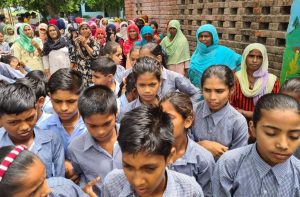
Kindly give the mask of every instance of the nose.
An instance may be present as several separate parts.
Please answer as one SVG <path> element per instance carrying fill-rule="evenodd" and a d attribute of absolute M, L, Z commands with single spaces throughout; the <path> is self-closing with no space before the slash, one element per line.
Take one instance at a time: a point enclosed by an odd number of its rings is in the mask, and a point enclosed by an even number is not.
<path fill-rule="evenodd" d="M 257 62 L 257 57 L 255 56 L 254 55 L 253 62 Z"/>
<path fill-rule="evenodd" d="M 144 89 L 145 94 L 146 93 L 150 93 L 151 92 L 151 88 L 148 86 L 147 85 Z"/>
<path fill-rule="evenodd" d="M 209 97 L 211 101 L 212 100 L 216 100 L 217 97 L 215 92 L 211 92 L 209 96 L 211 97 Z"/>
<path fill-rule="evenodd" d="M 289 150 L 288 149 L 288 140 L 286 136 L 282 136 L 281 139 L 280 137 L 277 143 L 279 145 L 277 147 L 283 151 Z"/>
<path fill-rule="evenodd" d="M 61 111 L 65 112 L 66 111 L 68 110 L 68 106 L 64 101 L 61 105 Z"/>
<path fill-rule="evenodd" d="M 29 131 L 30 130 L 30 126 L 26 121 L 22 121 L 22 122 L 19 128 L 21 131 Z"/>
<path fill-rule="evenodd" d="M 142 175 L 138 172 L 136 174 L 135 172 L 135 176 L 134 174 L 132 181 L 133 180 L 132 182 L 135 188 L 136 187 L 140 187 L 144 185 L 145 181 L 145 180 Z"/>

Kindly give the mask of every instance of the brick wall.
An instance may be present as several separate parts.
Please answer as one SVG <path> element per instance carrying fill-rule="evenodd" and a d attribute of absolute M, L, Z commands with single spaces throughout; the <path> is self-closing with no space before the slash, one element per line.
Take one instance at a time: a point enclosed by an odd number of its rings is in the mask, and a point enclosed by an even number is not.
<path fill-rule="evenodd" d="M 193 51 L 196 45 L 195 32 L 199 26 L 208 23 L 213 24 L 217 28 L 220 40 L 220 44 L 226 45 L 241 54 L 244 48 L 251 43 L 258 42 L 267 46 L 271 72 L 279 76 L 282 63 L 282 59 L 285 43 L 285 35 L 288 25 L 291 4 L 293 0 L 125 0 L 125 14 L 127 19 L 131 19 L 143 15 L 148 15 L 150 20 L 157 20 L 162 30 L 170 19 L 176 19 L 180 21 L 182 26 L 183 31 L 190 43 L 191 51 Z"/>

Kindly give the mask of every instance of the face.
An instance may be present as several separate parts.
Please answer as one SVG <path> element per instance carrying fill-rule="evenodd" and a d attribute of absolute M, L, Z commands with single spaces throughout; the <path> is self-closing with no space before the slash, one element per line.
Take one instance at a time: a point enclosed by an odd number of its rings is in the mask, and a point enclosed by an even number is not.
<path fill-rule="evenodd" d="M 71 92 L 71 91 L 62 90 L 58 90 L 52 94 L 50 94 L 51 102 L 53 106 L 54 111 L 56 112 L 61 120 L 67 121 L 71 119 L 76 115 L 78 114 L 78 108 L 77 106 L 79 95 L 76 94 Z"/>
<path fill-rule="evenodd" d="M 155 75 L 155 74 L 147 72 L 143 74 L 142 74 L 137 77 L 136 85 L 137 91 L 139 95 L 141 100 L 147 103 L 151 103 L 156 100 L 158 91 L 160 86 L 160 82 Z"/>
<path fill-rule="evenodd" d="M 92 81 L 94 85 L 101 85 L 108 86 L 111 82 L 113 78 L 113 75 L 103 75 L 102 73 L 98 72 L 92 71 Z"/>
<path fill-rule="evenodd" d="M 162 61 L 159 57 L 158 55 L 157 57 L 151 53 L 150 49 L 145 48 L 141 50 L 140 49 L 140 53 L 139 57 L 150 57 L 155 59 L 161 63 Z"/>
<path fill-rule="evenodd" d="M 118 47 L 117 51 L 115 53 L 111 55 L 111 59 L 118 65 L 120 65 L 123 58 L 122 54 L 122 50 L 121 47 Z"/>
<path fill-rule="evenodd" d="M 134 29 L 130 29 L 129 31 L 129 35 L 132 40 L 138 39 L 137 38 L 137 33 Z"/>
<path fill-rule="evenodd" d="M 97 142 L 106 142 L 114 136 L 116 136 L 115 124 L 116 116 L 115 114 L 100 114 L 98 113 L 84 118 L 84 121 L 88 131 Z"/>
<path fill-rule="evenodd" d="M 224 81 L 218 78 L 219 77 L 212 77 L 208 78 L 204 81 L 203 88 L 203 94 L 204 98 L 207 103 L 209 107 L 212 112 L 216 112 L 223 108 L 227 103 L 229 99 L 230 95 L 231 92 L 229 88 L 224 82 Z"/>
<path fill-rule="evenodd" d="M 207 46 L 207 47 L 212 45 L 212 35 L 208 32 L 202 32 L 201 34 L 200 32 L 199 38 L 198 36 L 199 41 Z"/>
<path fill-rule="evenodd" d="M 256 138 L 257 146 L 257 150 L 259 154 L 265 162 L 272 166 L 277 164 L 282 163 L 288 159 L 296 150 L 300 145 L 300 115 L 293 110 L 289 109 L 284 110 L 280 109 L 274 109 L 269 111 L 265 110 L 261 110 L 261 119 L 257 123 L 256 128 L 254 128 L 252 123 L 250 126 Z"/>
<path fill-rule="evenodd" d="M 91 32 L 90 28 L 86 25 L 85 25 L 82 27 L 81 28 L 79 32 L 80 34 L 81 35 L 85 37 L 89 37 L 91 33 Z"/>
<path fill-rule="evenodd" d="M 151 42 L 153 40 L 153 36 L 150 34 L 147 34 L 143 35 L 143 37 L 147 42 Z"/>
<path fill-rule="evenodd" d="M 78 36 L 78 33 L 76 32 L 72 32 L 72 35 L 74 41 Z"/>
<path fill-rule="evenodd" d="M 248 55 L 246 59 L 247 71 L 250 71 L 254 72 L 258 70 L 261 66 L 263 61 L 263 57 L 261 52 L 259 50 L 255 49 L 251 51 L 250 52 Z"/>
<path fill-rule="evenodd" d="M 114 34 L 114 32 L 112 28 L 109 28 L 108 31 L 108 33 Z"/>
<path fill-rule="evenodd" d="M 15 144 L 25 143 L 29 141 L 33 136 L 33 129 L 35 124 L 37 120 L 37 112 L 35 108 L 34 108 L 27 110 L 19 114 L 5 114 L 0 117 L 0 118 L 2 125 L 5 129 L 9 136 Z"/>
<path fill-rule="evenodd" d="M 46 36 L 46 31 L 48 30 L 41 28 L 39 30 L 39 36 Z"/>
<path fill-rule="evenodd" d="M 175 140 L 181 138 L 181 139 L 186 136 L 186 129 L 190 127 L 192 123 L 192 118 L 191 116 L 185 119 L 183 117 L 180 113 L 177 112 L 173 104 L 171 103 L 168 100 L 161 103 L 161 106 L 164 112 L 168 114 L 172 120 L 173 126 L 173 135 Z"/>
<path fill-rule="evenodd" d="M 148 197 L 156 195 L 163 192 L 166 184 L 165 169 L 168 161 L 161 155 L 157 155 L 149 154 L 142 152 L 138 152 L 140 153 L 134 154 L 122 153 L 122 160 L 125 174 L 130 184 L 134 189 L 137 194 L 141 197 Z"/>
<path fill-rule="evenodd" d="M 105 27 L 108 23 L 108 20 L 104 19 L 106 20 L 102 20 L 102 23 Z"/>
<path fill-rule="evenodd" d="M 49 32 L 50 38 L 53 39 L 57 39 L 58 37 L 57 31 L 56 31 L 55 27 L 51 26 L 50 26 L 48 30 Z"/>
<path fill-rule="evenodd" d="M 175 38 L 174 37 L 176 36 L 177 30 L 176 28 L 172 27 L 170 27 L 169 30 L 171 37 Z"/>
<path fill-rule="evenodd" d="M 139 57 L 139 50 L 137 50 L 139 49 L 135 50 L 131 52 L 129 58 L 130 56 L 130 60 L 132 67 L 136 62 L 136 61 Z"/>
<path fill-rule="evenodd" d="M 7 31 L 8 35 L 13 35 L 14 34 L 14 30 L 12 28 L 8 28 Z"/>
<path fill-rule="evenodd" d="M 19 64 L 19 63 L 18 59 L 14 58 L 13 58 L 10 63 L 10 66 L 15 69 L 17 69 L 17 67 Z"/>
<path fill-rule="evenodd" d="M 152 30 L 153 28 L 153 32 L 156 32 L 157 30 L 156 26 L 152 24 L 151 25 Z"/>
<path fill-rule="evenodd" d="M 40 160 L 36 159 L 35 159 L 33 164 L 29 167 L 25 173 L 27 174 L 27 175 L 21 183 L 22 185 L 19 191 L 15 193 L 12 197 L 16 197 L 20 196 L 25 197 L 47 197 L 51 192 L 51 190 L 48 185 L 46 179 L 46 171 L 44 166 Z"/>
<path fill-rule="evenodd" d="M 33 33 L 32 29 L 28 26 L 25 26 L 24 29 L 24 33 L 27 37 L 32 38 L 33 38 Z"/>
<path fill-rule="evenodd" d="M 104 39 L 105 37 L 104 33 L 103 32 L 99 32 L 97 35 L 97 39 Z"/>

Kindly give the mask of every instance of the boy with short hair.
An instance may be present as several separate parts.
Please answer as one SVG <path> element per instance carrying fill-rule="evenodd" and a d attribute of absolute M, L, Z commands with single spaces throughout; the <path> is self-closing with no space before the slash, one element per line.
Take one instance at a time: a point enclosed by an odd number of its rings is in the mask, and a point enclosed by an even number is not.
<path fill-rule="evenodd" d="M 111 89 L 116 97 L 118 96 L 118 93 L 120 89 L 120 85 L 114 78 L 117 68 L 116 64 L 109 58 L 105 56 L 102 56 L 97 59 L 91 62 L 92 77 L 92 81 L 94 85 L 102 85 L 106 86 Z"/>
<path fill-rule="evenodd" d="M 173 196 L 188 197 L 200 197 L 204 196 L 201 188 L 194 178 L 177 172 L 166 169 L 166 166 L 172 162 L 172 156 L 175 150 L 172 146 L 173 142 L 173 137 L 172 132 L 173 128 L 171 120 L 169 116 L 158 108 L 153 108 L 145 106 L 141 106 L 125 114 L 121 122 L 119 133 L 118 140 L 122 153 L 123 170 L 115 170 L 106 176 L 104 183 L 104 197 L 129 196 L 158 196 L 169 197 Z"/>
<path fill-rule="evenodd" d="M 37 154 L 43 162 L 46 168 L 47 177 L 65 176 L 64 159 L 64 151 L 62 143 L 58 136 L 48 130 L 41 130 L 35 127 L 34 127 L 37 119 L 36 104 L 36 96 L 31 88 L 21 83 L 17 83 L 15 84 L 9 84 L 0 89 L 0 121 L 5 131 L 0 131 L 0 146 L 18 145 L 22 144 L 27 146 L 29 150 Z"/>
<path fill-rule="evenodd" d="M 87 88 L 81 95 L 78 102 L 78 107 L 81 115 L 85 123 L 88 132 L 74 139 L 69 145 L 68 149 L 75 173 L 81 176 L 81 184 L 82 186 L 86 184 L 90 181 L 99 176 L 102 181 L 94 186 L 94 190 L 96 194 L 101 195 L 101 189 L 104 179 L 109 172 L 116 168 L 122 168 L 121 155 L 121 151 L 117 142 L 117 136 L 118 128 L 116 124 L 117 103 L 113 93 L 108 87 L 98 85 Z"/>
<path fill-rule="evenodd" d="M 62 68 L 53 73 L 50 78 L 48 82 L 48 86 L 49 94 L 53 108 L 56 113 L 52 115 L 44 121 L 44 123 L 40 124 L 41 129 L 49 130 L 56 133 L 61 139 L 63 143 L 65 152 L 65 157 L 66 159 L 65 164 L 66 172 L 66 176 L 74 181 L 76 181 L 78 177 L 73 174 L 73 168 L 70 161 L 68 156 L 67 147 L 74 138 L 81 135 L 86 132 L 86 128 L 82 119 L 79 113 L 77 104 L 78 102 L 79 96 L 84 87 L 82 77 L 80 72 L 73 70 L 69 68 Z"/>

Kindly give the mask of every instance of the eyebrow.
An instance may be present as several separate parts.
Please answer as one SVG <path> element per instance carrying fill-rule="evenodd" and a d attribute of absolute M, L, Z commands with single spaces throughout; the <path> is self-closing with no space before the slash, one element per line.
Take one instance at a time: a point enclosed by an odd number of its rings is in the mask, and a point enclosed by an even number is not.
<path fill-rule="evenodd" d="M 158 166 L 156 165 L 158 164 L 151 163 L 150 164 L 146 164 L 141 166 L 140 168 L 154 167 Z M 133 167 L 133 166 L 129 164 L 124 161 L 123 160 L 123 165 L 124 165 L 128 166 Z"/>
<path fill-rule="evenodd" d="M 279 131 L 280 131 L 282 130 L 278 128 L 270 125 L 263 125 L 264 128 L 268 128 L 273 129 Z M 288 130 L 288 132 L 300 132 L 300 129 L 291 129 L 293 130 Z"/>

